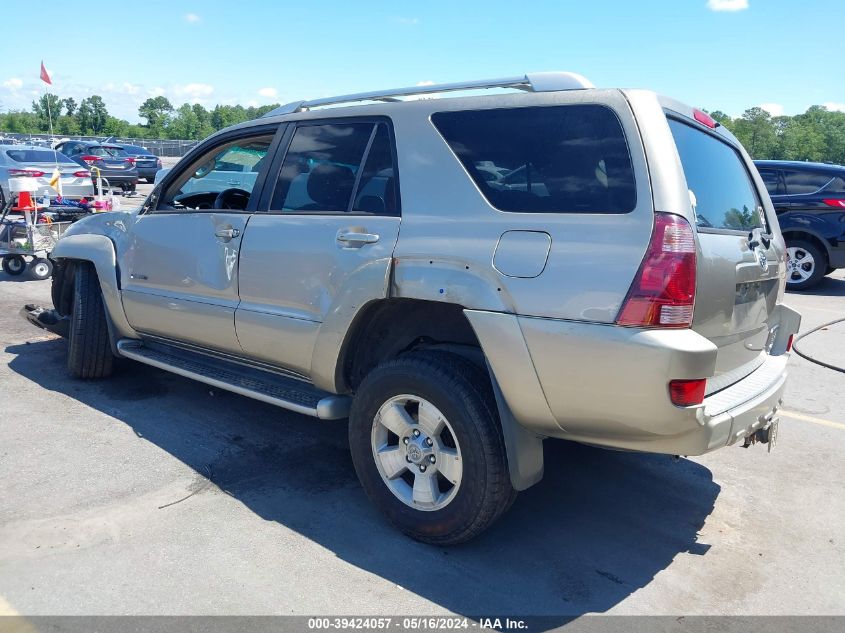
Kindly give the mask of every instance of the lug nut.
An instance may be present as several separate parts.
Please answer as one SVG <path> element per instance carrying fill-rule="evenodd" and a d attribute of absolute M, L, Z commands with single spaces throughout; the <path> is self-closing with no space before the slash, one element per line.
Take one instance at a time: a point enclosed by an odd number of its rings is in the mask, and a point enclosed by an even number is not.
<path fill-rule="evenodd" d="M 426 470 L 426 466 L 423 464 L 419 466 L 420 473 L 421 472 L 425 472 Z"/>
<path fill-rule="evenodd" d="M 410 439 L 406 437 L 404 438 L 403 439 L 403 443 L 407 445 L 408 444 L 409 444 Z"/>
<path fill-rule="evenodd" d="M 431 455 L 429 458 L 429 462 L 432 464 L 434 464 L 436 461 L 436 459 L 434 455 Z"/>
<path fill-rule="evenodd" d="M 414 429 L 413 433 L 414 437 L 418 437 L 420 436 L 420 432 L 418 429 Z"/>
<path fill-rule="evenodd" d="M 411 461 L 410 457 L 406 455 L 405 460 L 406 458 L 406 462 L 411 463 Z"/>
<path fill-rule="evenodd" d="M 426 443 L 428 446 L 432 446 L 433 444 L 433 440 L 430 438 L 426 438 Z"/>

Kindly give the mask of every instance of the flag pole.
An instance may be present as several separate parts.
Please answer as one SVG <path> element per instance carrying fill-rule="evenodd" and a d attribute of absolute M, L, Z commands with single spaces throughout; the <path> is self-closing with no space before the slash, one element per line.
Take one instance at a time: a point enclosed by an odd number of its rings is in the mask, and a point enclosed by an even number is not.
<path fill-rule="evenodd" d="M 54 136 L 48 88 L 47 86 L 52 84 L 47 73 L 42 60 L 42 73 L 41 78 L 45 85 L 45 100 L 48 113 L 48 119 L 51 147 L 55 141 Z M 59 197 L 62 197 L 61 178 L 61 172 L 59 167 L 58 152 L 53 145 L 55 165 L 55 171 L 58 175 L 57 187 L 56 187 Z M 45 81 L 45 75 L 47 78 Z"/>

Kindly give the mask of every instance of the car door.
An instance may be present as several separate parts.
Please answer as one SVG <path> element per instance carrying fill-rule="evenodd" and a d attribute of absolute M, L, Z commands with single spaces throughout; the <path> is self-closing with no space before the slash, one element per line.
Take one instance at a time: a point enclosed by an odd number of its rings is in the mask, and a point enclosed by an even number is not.
<path fill-rule="evenodd" d="M 222 351 L 241 353 L 234 326 L 234 314 L 238 304 L 238 258 L 247 224 L 256 207 L 268 162 L 263 159 L 273 152 L 278 142 L 277 126 L 262 126 L 241 131 L 221 137 L 205 148 L 195 151 L 195 158 L 169 174 L 137 217 L 130 231 L 127 249 L 120 263 L 123 302 L 128 322 L 139 332 Z M 245 168 L 255 169 L 260 177 L 232 189 L 215 169 L 222 163 L 241 165 Z"/>
<path fill-rule="evenodd" d="M 351 313 L 368 301 L 386 296 L 388 272 L 400 225 L 398 183 L 392 127 L 387 119 L 348 119 L 300 122 L 287 131 L 287 153 L 276 160 L 274 187 L 265 187 L 269 211 L 254 214 L 242 243 L 239 270 L 240 303 L 235 315 L 237 335 L 245 354 L 310 377 L 314 347 L 326 318 Z"/>

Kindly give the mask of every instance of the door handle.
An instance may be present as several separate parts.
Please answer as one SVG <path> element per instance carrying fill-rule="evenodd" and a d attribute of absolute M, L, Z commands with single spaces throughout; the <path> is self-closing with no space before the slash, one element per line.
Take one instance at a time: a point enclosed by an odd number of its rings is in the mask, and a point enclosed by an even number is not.
<path fill-rule="evenodd" d="M 340 243 L 360 247 L 364 245 L 378 242 L 380 238 L 380 235 L 354 231 L 339 231 L 335 240 Z"/>
<path fill-rule="evenodd" d="M 229 240 L 239 236 L 240 232 L 237 228 L 228 227 L 230 228 L 220 228 L 215 231 L 215 236 L 225 240 Z"/>

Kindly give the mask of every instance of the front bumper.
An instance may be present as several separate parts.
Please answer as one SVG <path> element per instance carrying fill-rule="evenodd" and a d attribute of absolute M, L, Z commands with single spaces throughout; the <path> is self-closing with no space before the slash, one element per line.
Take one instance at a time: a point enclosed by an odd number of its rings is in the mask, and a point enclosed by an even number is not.
<path fill-rule="evenodd" d="M 785 340 L 798 329 L 799 315 L 783 305 L 778 307 L 783 310 L 771 355 L 763 353 L 763 364 L 744 378 L 706 398 L 702 406 L 678 407 L 671 403 L 668 392 L 669 380 L 705 378 L 714 375 L 718 348 L 693 330 L 644 330 L 601 324 L 466 311 L 474 328 L 506 400 L 519 423 L 538 434 L 620 449 L 682 455 L 699 455 L 733 443 L 769 423 L 780 405 L 786 378 Z"/>

